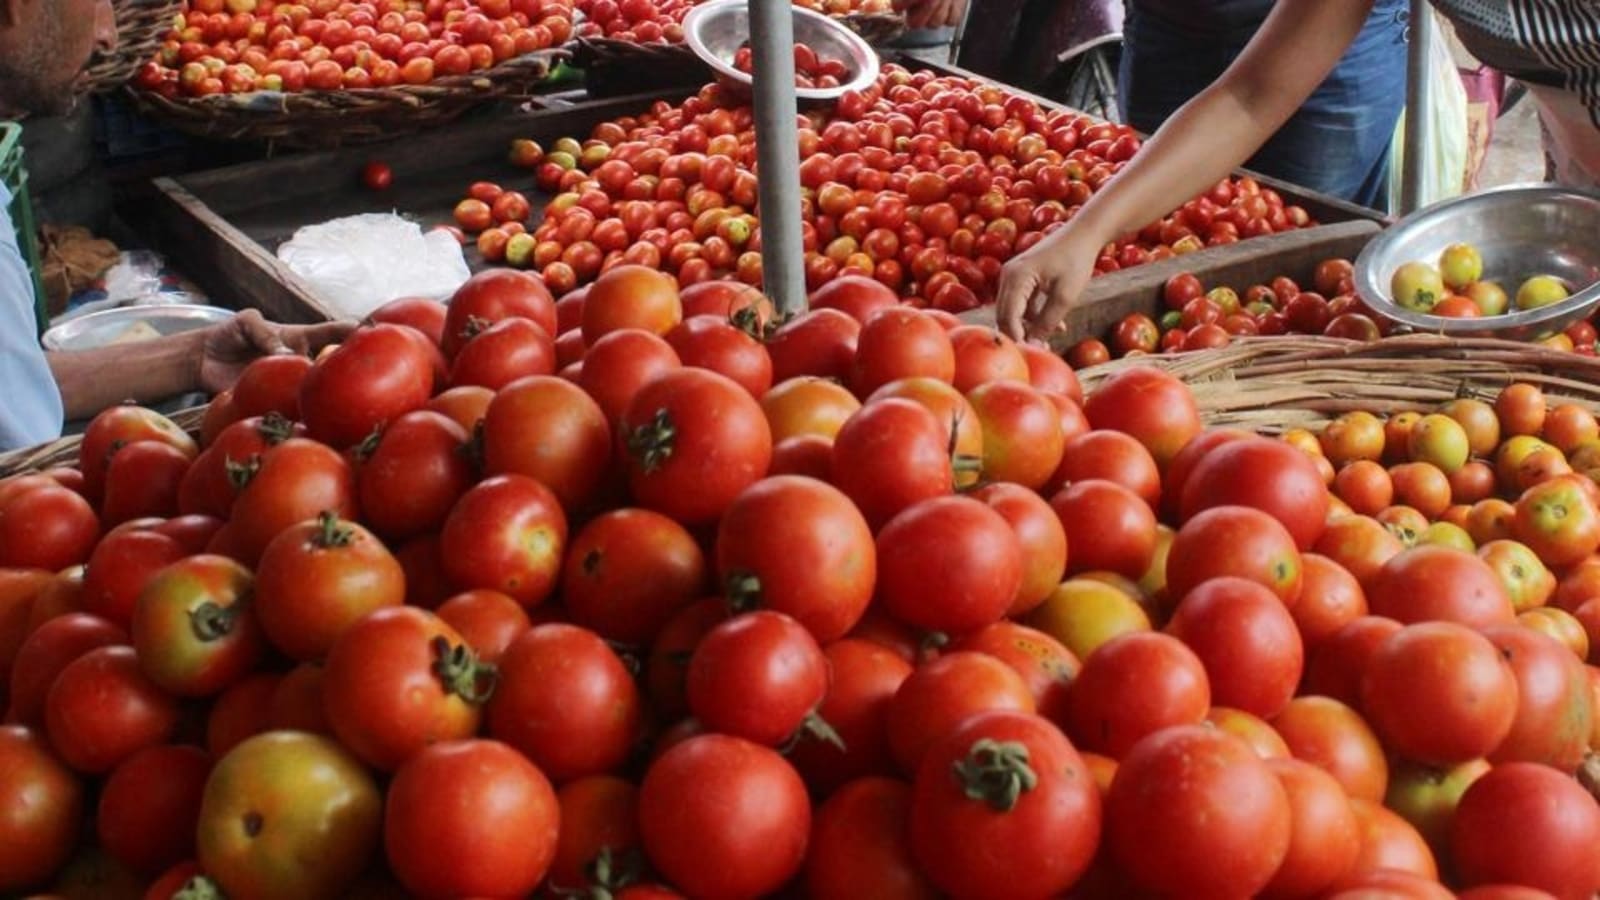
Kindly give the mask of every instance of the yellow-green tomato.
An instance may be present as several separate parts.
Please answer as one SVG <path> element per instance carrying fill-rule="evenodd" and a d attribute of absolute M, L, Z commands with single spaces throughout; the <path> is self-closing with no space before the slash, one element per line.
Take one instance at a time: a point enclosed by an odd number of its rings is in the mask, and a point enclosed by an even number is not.
<path fill-rule="evenodd" d="M 1467 243 L 1454 243 L 1445 248 L 1440 257 L 1439 266 L 1444 285 L 1454 291 L 1461 292 L 1481 277 L 1483 269 L 1483 264 L 1481 256 L 1476 248 Z"/>
<path fill-rule="evenodd" d="M 1567 298 L 1569 294 L 1565 284 L 1554 276 L 1536 275 L 1524 281 L 1518 289 L 1515 300 L 1517 308 L 1525 310 L 1539 308 L 1557 303 Z"/>
<path fill-rule="evenodd" d="M 1498 283 L 1491 281 L 1478 281 L 1469 286 L 1465 293 L 1478 307 L 1483 316 L 1503 315 L 1509 309 L 1509 298 L 1504 290 Z"/>
<path fill-rule="evenodd" d="M 1402 264 L 1392 276 L 1390 288 L 1395 302 L 1404 308 L 1420 312 L 1429 312 L 1446 293 L 1443 281 L 1438 269 L 1425 262 L 1416 261 Z"/>
<path fill-rule="evenodd" d="M 1432 463 L 1447 475 L 1454 473 L 1466 463 L 1470 454 L 1470 444 L 1466 431 L 1456 419 L 1441 413 L 1434 413 L 1422 417 L 1412 428 L 1406 440 L 1411 461 Z"/>

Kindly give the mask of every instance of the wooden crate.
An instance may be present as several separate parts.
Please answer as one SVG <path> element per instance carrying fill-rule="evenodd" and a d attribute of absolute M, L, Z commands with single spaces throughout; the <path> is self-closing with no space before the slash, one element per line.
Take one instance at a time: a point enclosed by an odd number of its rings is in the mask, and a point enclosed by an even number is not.
<path fill-rule="evenodd" d="M 1207 289 L 1224 285 L 1240 291 L 1283 274 L 1308 287 L 1316 265 L 1326 259 L 1338 257 L 1352 260 L 1380 229 L 1377 223 L 1366 220 L 1354 220 L 1254 238 L 1107 274 L 1092 279 L 1075 306 L 1068 313 L 1066 330 L 1050 342 L 1060 350 L 1085 337 L 1103 337 L 1117 322 L 1130 313 L 1143 313 L 1157 319 L 1166 308 L 1162 295 L 1165 283 L 1173 276 L 1187 272 L 1195 274 Z M 995 319 L 993 306 L 965 312 L 961 318 L 975 324 L 994 325 Z"/>
<path fill-rule="evenodd" d="M 572 92 L 541 98 L 529 111 L 472 121 L 380 145 L 297 154 L 156 180 L 143 224 L 157 247 L 174 260 L 221 306 L 260 308 L 272 318 L 292 323 L 331 319 L 337 316 L 304 282 L 276 259 L 275 249 L 300 227 L 342 216 L 397 210 L 426 225 L 451 221 L 450 211 L 472 181 L 487 179 L 527 193 L 538 214 L 543 198 L 534 190 L 530 173 L 511 167 L 504 158 L 507 144 L 513 137 L 532 137 L 547 143 L 561 136 L 585 137 L 596 123 L 644 110 L 652 101 L 687 96 L 680 88 L 604 100 L 575 102 Z M 1261 181 L 1283 193 L 1285 202 L 1304 206 L 1318 221 L 1381 221 L 1377 212 L 1261 177 Z M 358 173 L 371 159 L 381 159 L 394 169 L 394 187 L 379 194 L 361 186 Z M 970 71 L 919 63 L 938 72 L 983 80 Z M 469 266 L 482 266 L 473 246 L 466 247 Z"/>

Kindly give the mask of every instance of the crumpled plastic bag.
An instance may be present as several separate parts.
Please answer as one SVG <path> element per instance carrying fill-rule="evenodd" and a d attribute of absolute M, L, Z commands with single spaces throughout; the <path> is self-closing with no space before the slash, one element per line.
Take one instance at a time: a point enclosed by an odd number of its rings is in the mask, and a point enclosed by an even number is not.
<path fill-rule="evenodd" d="M 347 319 L 360 320 L 385 303 L 400 296 L 421 296 L 444 301 L 471 275 L 459 244 L 451 234 L 437 229 L 424 232 L 416 223 L 392 214 L 363 214 L 303 227 L 277 249 L 277 257 L 313 288 L 332 309 Z"/>

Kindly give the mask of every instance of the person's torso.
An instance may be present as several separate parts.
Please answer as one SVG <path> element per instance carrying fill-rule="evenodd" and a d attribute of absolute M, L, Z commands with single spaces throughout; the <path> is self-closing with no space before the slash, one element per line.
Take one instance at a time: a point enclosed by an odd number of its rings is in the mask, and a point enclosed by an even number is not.
<path fill-rule="evenodd" d="M 1202 36 L 1224 34 L 1253 33 L 1271 9 L 1274 0 L 1125 0 L 1129 11 L 1154 18 Z"/>

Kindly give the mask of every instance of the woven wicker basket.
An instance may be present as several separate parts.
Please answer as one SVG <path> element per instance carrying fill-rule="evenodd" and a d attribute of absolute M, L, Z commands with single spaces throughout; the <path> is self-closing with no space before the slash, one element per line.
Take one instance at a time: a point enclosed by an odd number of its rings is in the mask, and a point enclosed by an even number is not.
<path fill-rule="evenodd" d="M 36 446 L 0 454 L 0 478 L 22 474 L 40 472 L 59 467 L 74 467 L 78 466 L 81 435 L 72 435 Z M 177 411 L 167 417 L 193 435 L 198 435 L 203 417 L 208 407 L 203 405 Z"/>
<path fill-rule="evenodd" d="M 1600 414 L 1600 359 L 1517 342 L 1489 339 L 1455 339 L 1434 335 L 1411 335 L 1364 343 L 1324 337 L 1275 337 L 1242 339 L 1220 350 L 1126 358 L 1082 370 L 1079 374 L 1086 389 L 1127 367 L 1154 364 L 1188 383 L 1207 425 L 1240 427 L 1276 434 L 1291 428 L 1313 428 L 1344 412 L 1361 409 L 1383 414 L 1427 409 L 1458 396 L 1491 398 L 1505 385 L 1522 380 L 1539 386 L 1554 400 L 1572 401 Z"/>
<path fill-rule="evenodd" d="M 558 62 L 570 55 L 566 49 L 553 48 L 513 58 L 481 72 L 443 78 L 424 85 L 302 93 L 262 92 L 194 98 L 167 98 L 144 90 L 131 93 L 140 110 L 179 130 L 209 139 L 269 142 L 286 147 L 325 148 L 383 140 L 445 123 L 475 106 L 494 100 L 525 99 Z"/>
<path fill-rule="evenodd" d="M 174 17 L 182 10 L 182 0 L 113 0 L 117 34 L 117 47 L 112 53 L 94 55 L 79 86 L 85 93 L 98 93 L 112 90 L 127 82 L 142 64 L 155 58 L 163 40 L 172 27 Z"/>

